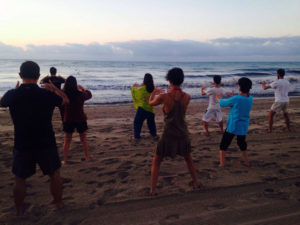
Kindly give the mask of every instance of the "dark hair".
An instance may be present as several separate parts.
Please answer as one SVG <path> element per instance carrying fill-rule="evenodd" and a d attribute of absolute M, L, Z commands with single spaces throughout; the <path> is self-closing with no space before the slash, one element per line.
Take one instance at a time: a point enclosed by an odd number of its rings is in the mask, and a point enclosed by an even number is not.
<path fill-rule="evenodd" d="M 180 68 L 175 67 L 175 68 L 170 69 L 167 74 L 166 76 L 166 80 L 170 82 L 174 85 L 178 86 L 182 84 L 184 80 L 184 74 L 182 69 Z"/>
<path fill-rule="evenodd" d="M 249 78 L 243 77 L 238 80 L 238 84 L 240 87 L 240 91 L 243 93 L 249 93 L 249 92 L 252 87 L 252 82 Z"/>
<path fill-rule="evenodd" d="M 219 75 L 214 75 L 213 79 L 216 84 L 220 84 L 221 82 L 221 76 Z"/>
<path fill-rule="evenodd" d="M 143 82 L 146 87 L 147 92 L 152 93 L 154 89 L 154 87 L 153 78 L 151 74 L 147 73 L 146 73 L 144 77 L 144 78 Z"/>
<path fill-rule="evenodd" d="M 80 92 L 77 88 L 77 81 L 75 77 L 74 76 L 70 76 L 66 79 L 63 90 L 65 92 L 69 99 L 71 99 L 77 96 Z"/>
<path fill-rule="evenodd" d="M 285 73 L 285 70 L 283 69 L 279 69 L 278 68 L 277 73 L 280 77 L 284 77 Z"/>
<path fill-rule="evenodd" d="M 50 74 L 52 75 L 56 75 L 57 71 L 58 70 L 54 67 L 51 67 L 50 70 Z"/>
<path fill-rule="evenodd" d="M 40 68 L 38 64 L 32 61 L 26 61 L 22 63 L 20 67 L 20 74 L 21 78 L 30 79 L 38 80 L 38 79 L 40 75 Z"/>

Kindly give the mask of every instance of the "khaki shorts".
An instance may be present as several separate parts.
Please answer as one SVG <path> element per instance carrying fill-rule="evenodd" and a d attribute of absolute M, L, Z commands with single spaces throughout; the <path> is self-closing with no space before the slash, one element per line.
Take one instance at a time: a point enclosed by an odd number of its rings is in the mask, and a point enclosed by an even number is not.
<path fill-rule="evenodd" d="M 205 111 L 205 115 L 204 113 L 202 120 L 206 122 L 209 122 L 214 116 L 216 120 L 216 122 L 221 122 L 222 120 L 222 114 L 221 109 L 208 109 Z"/>
<path fill-rule="evenodd" d="M 282 112 L 287 113 L 288 104 L 290 103 L 287 102 L 277 102 L 273 103 L 273 104 L 271 108 L 271 110 L 277 113 L 281 112 L 279 111 L 284 111 Z"/>

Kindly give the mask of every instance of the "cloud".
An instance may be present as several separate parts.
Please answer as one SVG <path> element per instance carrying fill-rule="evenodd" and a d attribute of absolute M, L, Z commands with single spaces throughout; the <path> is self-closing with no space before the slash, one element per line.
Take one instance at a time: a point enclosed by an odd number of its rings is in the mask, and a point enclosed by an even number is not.
<path fill-rule="evenodd" d="M 188 40 L 175 41 L 171 40 L 141 40 L 122 42 L 114 42 L 103 44 L 96 43 L 88 44 L 80 44 L 70 43 L 63 45 L 27 45 L 25 49 L 18 47 L 4 44 L 0 42 L 0 58 L 13 59 L 68 59 L 91 60 L 117 60 L 140 61 L 248 61 L 288 61 L 292 60 L 296 61 L 300 61 L 300 36 L 292 37 L 264 38 L 247 37 L 223 38 L 213 39 L 207 42 L 203 42 Z"/>

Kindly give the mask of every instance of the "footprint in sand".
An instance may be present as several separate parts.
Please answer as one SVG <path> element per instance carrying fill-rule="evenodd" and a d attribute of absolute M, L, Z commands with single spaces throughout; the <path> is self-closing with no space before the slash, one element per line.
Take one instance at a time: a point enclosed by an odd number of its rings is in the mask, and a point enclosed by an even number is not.
<path fill-rule="evenodd" d="M 300 168 L 300 165 L 294 164 L 287 164 L 286 167 L 288 168 L 295 169 Z"/>
<path fill-rule="evenodd" d="M 209 211 L 220 210 L 225 208 L 227 207 L 223 204 L 222 204 L 217 203 L 212 205 L 207 206 L 207 210 Z"/>
<path fill-rule="evenodd" d="M 68 183 L 69 183 L 73 180 L 72 179 L 68 178 L 62 178 L 62 182 L 63 184 Z"/>
<path fill-rule="evenodd" d="M 265 182 L 271 182 L 279 180 L 278 179 L 278 177 L 274 176 L 265 176 L 267 177 L 262 177 L 262 180 Z"/>
<path fill-rule="evenodd" d="M 95 184 L 98 182 L 94 181 L 88 181 L 86 182 L 84 183 L 88 185 Z"/>
<path fill-rule="evenodd" d="M 129 173 L 125 171 L 122 171 L 118 173 L 118 175 L 120 179 L 124 179 L 129 176 Z"/>
<path fill-rule="evenodd" d="M 120 161 L 118 158 L 109 158 L 111 159 L 106 159 L 102 161 L 103 164 L 108 165 L 116 163 Z"/>

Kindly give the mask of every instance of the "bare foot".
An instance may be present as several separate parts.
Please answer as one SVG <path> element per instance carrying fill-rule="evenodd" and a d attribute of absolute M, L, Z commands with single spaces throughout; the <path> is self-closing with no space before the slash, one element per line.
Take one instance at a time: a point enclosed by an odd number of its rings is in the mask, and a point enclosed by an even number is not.
<path fill-rule="evenodd" d="M 220 168 L 224 168 L 226 166 L 223 164 L 219 164 L 218 167 Z"/>
<path fill-rule="evenodd" d="M 62 161 L 61 162 L 62 165 L 66 165 L 68 163 L 64 160 Z"/>

